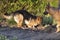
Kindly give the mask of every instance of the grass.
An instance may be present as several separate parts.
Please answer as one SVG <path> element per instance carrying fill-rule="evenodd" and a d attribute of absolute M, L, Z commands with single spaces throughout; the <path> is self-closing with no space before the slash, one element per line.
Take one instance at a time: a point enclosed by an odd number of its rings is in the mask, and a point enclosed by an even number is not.
<path fill-rule="evenodd" d="M 8 37 L 4 35 L 1 35 L 0 33 L 0 40 L 10 40 Z M 17 37 L 13 37 L 11 40 L 17 40 Z"/>
<path fill-rule="evenodd" d="M 5 36 L 0 34 L 0 40 L 10 40 Z"/>

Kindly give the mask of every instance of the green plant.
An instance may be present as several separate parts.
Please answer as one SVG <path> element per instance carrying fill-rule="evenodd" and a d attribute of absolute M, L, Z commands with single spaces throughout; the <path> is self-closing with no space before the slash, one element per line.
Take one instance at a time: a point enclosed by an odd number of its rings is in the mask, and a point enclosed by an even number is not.
<path fill-rule="evenodd" d="M 10 40 L 5 36 L 0 34 L 0 40 Z"/>
<path fill-rule="evenodd" d="M 42 24 L 44 25 L 53 24 L 53 19 L 50 15 L 49 17 L 44 16 L 43 19 Z"/>

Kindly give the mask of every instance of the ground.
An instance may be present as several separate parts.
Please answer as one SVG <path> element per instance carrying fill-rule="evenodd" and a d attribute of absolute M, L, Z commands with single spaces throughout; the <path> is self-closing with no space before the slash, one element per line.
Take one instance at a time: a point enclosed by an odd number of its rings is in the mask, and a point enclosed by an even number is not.
<path fill-rule="evenodd" d="M 28 29 L 23 29 L 25 30 L 16 28 L 3 27 L 1 27 L 0 25 L 0 33 L 1 35 L 5 35 L 9 40 L 13 40 L 11 39 L 15 38 L 15 40 L 60 40 L 60 33 L 56 33 L 55 31 L 51 32 L 39 30 L 33 30 L 35 31 Z"/>

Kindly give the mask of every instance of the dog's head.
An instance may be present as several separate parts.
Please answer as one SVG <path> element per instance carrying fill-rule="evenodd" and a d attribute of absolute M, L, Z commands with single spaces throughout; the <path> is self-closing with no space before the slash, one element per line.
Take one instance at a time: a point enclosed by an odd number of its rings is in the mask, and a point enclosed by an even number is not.
<path fill-rule="evenodd" d="M 41 17 L 43 16 L 37 16 L 37 18 L 35 22 L 38 24 L 41 24 L 43 18 Z"/>
<path fill-rule="evenodd" d="M 50 3 L 48 3 L 46 7 L 44 12 L 42 13 L 45 15 L 47 15 L 49 12 L 50 6 L 51 8 Z"/>

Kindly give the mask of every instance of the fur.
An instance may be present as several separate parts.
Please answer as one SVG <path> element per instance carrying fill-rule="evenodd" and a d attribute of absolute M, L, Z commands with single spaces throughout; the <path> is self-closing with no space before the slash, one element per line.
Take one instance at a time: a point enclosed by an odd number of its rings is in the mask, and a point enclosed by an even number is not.
<path fill-rule="evenodd" d="M 53 18 L 54 19 L 56 20 L 57 24 L 56 29 L 57 27 L 57 31 L 55 32 L 60 32 L 60 9 L 58 8 L 57 8 L 50 6 L 49 2 L 48 5 L 47 5 L 45 10 L 44 13 L 45 14 L 50 14 Z"/>
<path fill-rule="evenodd" d="M 12 17 L 14 18 L 14 20 L 17 24 L 17 26 L 21 28 L 24 22 L 28 27 L 29 28 L 34 28 L 34 26 L 36 26 L 40 24 L 41 24 L 42 20 L 42 17 L 33 15 L 27 11 L 25 10 L 17 10 L 17 11 L 10 13 L 13 15 L 9 15 L 5 14 L 3 16 L 5 17 L 3 18 L 10 19 Z M 9 17 L 10 17 L 10 18 L 9 18 Z"/>

